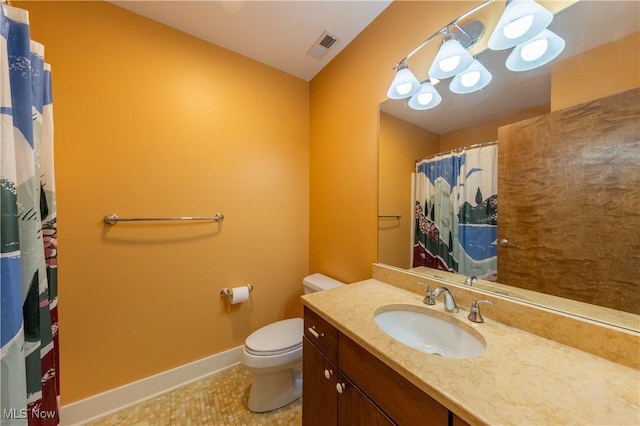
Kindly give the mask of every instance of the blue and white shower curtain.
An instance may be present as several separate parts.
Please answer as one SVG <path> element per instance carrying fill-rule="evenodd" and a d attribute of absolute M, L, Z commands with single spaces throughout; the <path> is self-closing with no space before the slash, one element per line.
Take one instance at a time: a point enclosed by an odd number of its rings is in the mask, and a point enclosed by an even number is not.
<path fill-rule="evenodd" d="M 498 146 L 494 143 L 424 159 L 416 164 L 415 185 L 415 228 L 413 252 L 413 267 L 425 266 L 447 271 L 476 276 L 482 279 L 494 281 L 497 279 L 497 153 Z"/>
<path fill-rule="evenodd" d="M 0 249 L 0 334 L 1 345 L 0 425 L 58 425 L 59 385 L 57 298 L 57 235 L 53 156 L 53 131 L 51 77 L 50 66 L 44 62 L 44 47 L 31 40 L 27 11 L 3 4 L 0 19 Z"/>

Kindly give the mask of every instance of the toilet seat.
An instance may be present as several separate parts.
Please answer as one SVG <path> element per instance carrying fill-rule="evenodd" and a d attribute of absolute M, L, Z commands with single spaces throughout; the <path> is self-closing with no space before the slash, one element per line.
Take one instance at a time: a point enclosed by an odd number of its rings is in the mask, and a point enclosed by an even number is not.
<path fill-rule="evenodd" d="M 245 346 L 245 351 L 249 354 L 256 356 L 272 356 L 284 354 L 293 351 L 302 347 L 302 343 L 299 343 L 301 344 L 292 347 L 280 350 L 272 351 L 255 351 Z"/>
<path fill-rule="evenodd" d="M 246 352 L 255 356 L 268 356 L 284 354 L 296 350 L 302 346 L 302 338 L 304 331 L 304 323 L 302 318 L 293 318 L 276 322 L 263 327 L 252 333 L 245 341 L 245 348 Z"/>

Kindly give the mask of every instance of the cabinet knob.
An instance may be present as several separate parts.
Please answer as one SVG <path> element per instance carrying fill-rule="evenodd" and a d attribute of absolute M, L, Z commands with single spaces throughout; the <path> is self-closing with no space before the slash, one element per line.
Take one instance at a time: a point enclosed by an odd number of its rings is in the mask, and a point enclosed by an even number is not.
<path fill-rule="evenodd" d="M 325 369 L 324 372 L 324 376 L 328 379 L 330 379 L 333 374 L 333 371 L 328 369 Z"/>
<path fill-rule="evenodd" d="M 311 326 L 313 327 L 308 327 L 309 334 L 310 332 L 315 338 L 319 338 L 324 336 L 324 333 L 319 333 L 315 330 L 315 326 Z"/>
<path fill-rule="evenodd" d="M 337 383 L 336 385 L 336 389 L 338 393 L 342 393 L 345 388 L 345 384 L 343 383 Z"/>

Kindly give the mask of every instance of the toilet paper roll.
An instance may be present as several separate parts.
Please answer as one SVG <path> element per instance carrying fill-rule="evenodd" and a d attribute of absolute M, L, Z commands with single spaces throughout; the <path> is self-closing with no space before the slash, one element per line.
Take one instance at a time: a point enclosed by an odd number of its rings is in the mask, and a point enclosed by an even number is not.
<path fill-rule="evenodd" d="M 231 304 L 236 304 L 244 302 L 248 300 L 249 296 L 249 290 L 247 286 L 244 286 L 240 287 L 236 287 L 232 288 Z"/>

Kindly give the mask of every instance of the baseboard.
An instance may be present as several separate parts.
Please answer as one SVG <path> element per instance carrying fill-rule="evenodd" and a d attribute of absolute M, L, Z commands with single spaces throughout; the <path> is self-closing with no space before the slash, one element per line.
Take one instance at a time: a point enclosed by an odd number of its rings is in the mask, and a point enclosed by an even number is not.
<path fill-rule="evenodd" d="M 60 412 L 61 426 L 79 425 L 96 419 L 148 399 L 207 376 L 222 372 L 240 363 L 242 351 L 242 346 L 240 346 L 211 356 L 119 387 L 70 404 L 62 406 Z"/>

